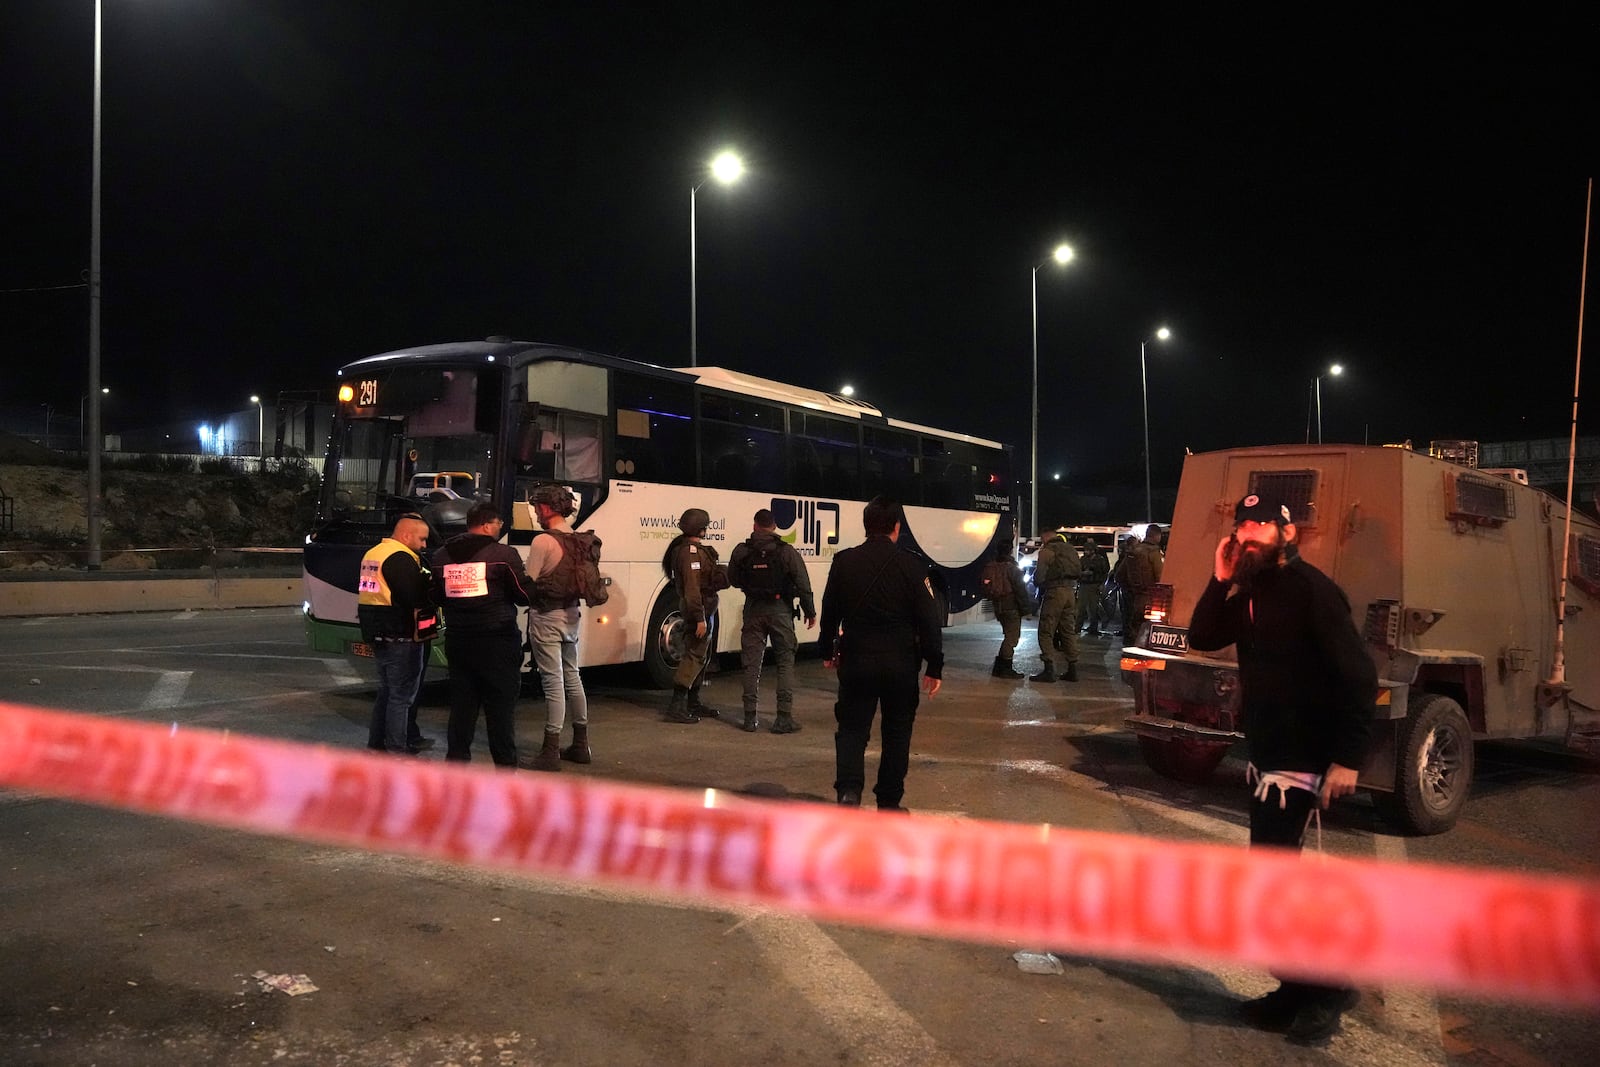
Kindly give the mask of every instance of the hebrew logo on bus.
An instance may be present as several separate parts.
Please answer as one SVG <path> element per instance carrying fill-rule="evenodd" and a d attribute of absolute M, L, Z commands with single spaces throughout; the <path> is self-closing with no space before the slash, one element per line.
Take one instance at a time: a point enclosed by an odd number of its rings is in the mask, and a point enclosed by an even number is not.
<path fill-rule="evenodd" d="M 840 539 L 840 509 L 839 504 L 800 498 L 775 497 L 769 502 L 777 528 L 783 532 L 782 539 L 794 545 L 802 556 L 829 557 L 837 551 Z"/>

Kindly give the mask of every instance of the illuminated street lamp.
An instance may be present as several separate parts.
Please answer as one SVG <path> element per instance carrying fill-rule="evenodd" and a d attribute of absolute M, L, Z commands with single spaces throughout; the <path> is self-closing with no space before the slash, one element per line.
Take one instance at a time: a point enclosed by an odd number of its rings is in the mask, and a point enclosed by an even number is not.
<path fill-rule="evenodd" d="M 1032 271 L 1032 379 L 1030 473 L 1030 496 L 1029 521 L 1032 525 L 1027 532 L 1031 534 L 1038 525 L 1038 466 L 1037 462 L 1039 405 L 1038 372 L 1037 272 L 1050 261 L 1064 266 L 1074 258 L 1075 252 L 1068 244 L 1062 243 L 1054 249 L 1050 259 L 1036 264 Z"/>
<path fill-rule="evenodd" d="M 84 404 L 89 398 L 87 394 L 80 398 L 80 416 L 79 420 L 80 430 L 80 453 L 85 450 Z M 102 387 L 99 392 L 103 395 L 107 395 L 112 391 L 107 387 Z"/>
<path fill-rule="evenodd" d="M 846 384 L 840 388 L 840 395 L 847 397 L 854 396 L 855 391 L 852 385 Z"/>
<path fill-rule="evenodd" d="M 696 237 L 696 193 L 706 180 L 702 180 L 691 187 L 690 241 L 691 249 L 691 352 L 690 367 L 697 366 L 697 260 Z M 709 177 L 724 185 L 729 185 L 739 180 L 745 169 L 740 157 L 731 151 L 724 150 L 709 163 Z"/>
<path fill-rule="evenodd" d="M 258 409 L 258 451 L 261 459 L 264 460 L 265 456 L 264 449 L 264 419 L 261 398 L 257 395 L 250 396 L 250 402 L 256 405 Z"/>
<path fill-rule="evenodd" d="M 1313 404 L 1315 412 L 1317 440 L 1320 445 L 1323 441 L 1322 426 L 1322 409 L 1320 397 L 1320 382 L 1323 375 L 1319 374 L 1315 378 L 1312 386 Z M 1335 363 L 1330 365 L 1325 373 L 1329 376 L 1336 377 L 1342 375 L 1344 369 L 1341 364 Z M 1308 411 L 1307 444 L 1310 439 L 1310 420 Z"/>
<path fill-rule="evenodd" d="M 1141 364 L 1141 383 L 1143 398 L 1144 448 L 1146 491 L 1146 522 L 1153 522 L 1153 510 L 1151 484 L 1151 467 L 1149 437 L 1148 396 L 1146 361 L 1146 346 L 1149 338 L 1140 342 Z M 1170 338 L 1171 332 L 1167 327 L 1163 326 L 1156 330 L 1153 338 L 1164 342 Z"/>

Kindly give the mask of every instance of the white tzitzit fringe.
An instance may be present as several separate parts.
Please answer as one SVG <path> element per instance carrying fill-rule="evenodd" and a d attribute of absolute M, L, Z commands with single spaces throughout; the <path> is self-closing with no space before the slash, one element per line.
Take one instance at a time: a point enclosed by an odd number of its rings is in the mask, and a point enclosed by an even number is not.
<path fill-rule="evenodd" d="M 1280 810 L 1286 809 L 1287 789 L 1301 789 L 1309 792 L 1320 801 L 1323 776 L 1310 772 L 1280 771 L 1260 772 L 1253 763 L 1247 763 L 1247 783 L 1254 785 L 1253 796 L 1260 802 L 1268 804 L 1273 787 L 1278 789 Z M 1315 850 L 1319 855 L 1323 854 L 1319 803 L 1314 803 L 1309 812 L 1307 826 L 1315 826 Z"/>

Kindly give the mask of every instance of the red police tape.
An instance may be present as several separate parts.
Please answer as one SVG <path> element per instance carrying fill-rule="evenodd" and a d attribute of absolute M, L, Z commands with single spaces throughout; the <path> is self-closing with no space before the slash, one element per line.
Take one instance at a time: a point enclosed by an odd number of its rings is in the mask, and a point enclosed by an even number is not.
<path fill-rule="evenodd" d="M 773 803 L 611 784 L 579 777 L 514 774 L 0 704 L 0 786 L 266 833 L 630 888 L 709 903 L 764 905 L 812 917 L 970 940 L 1009 941 L 1070 953 L 1180 962 L 1237 962 L 1307 976 L 1432 986 L 1484 995 L 1587 1006 L 1600 1005 L 1600 880 L 1311 857 L 980 820 L 896 817 L 809 804 Z"/>

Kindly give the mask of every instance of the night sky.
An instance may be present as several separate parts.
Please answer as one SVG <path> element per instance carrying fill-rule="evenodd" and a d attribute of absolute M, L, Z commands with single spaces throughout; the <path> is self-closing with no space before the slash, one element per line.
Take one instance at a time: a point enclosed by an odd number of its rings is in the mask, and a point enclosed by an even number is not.
<path fill-rule="evenodd" d="M 847 382 L 890 415 L 1001 439 L 1028 456 L 1031 270 L 1067 239 L 1079 258 L 1038 271 L 1042 474 L 1085 485 L 1142 478 L 1139 342 L 1165 323 L 1176 338 L 1148 346 L 1152 451 L 1158 484 L 1174 480 L 1183 451 L 1304 439 L 1311 379 L 1336 360 L 1348 371 L 1321 384 L 1327 440 L 1564 437 L 1569 428 L 1587 180 L 1595 164 L 1595 16 L 1489 26 L 1409 15 L 1332 22 L 1327 8 L 1284 8 L 1283 21 L 1110 17 L 1065 4 L 940 10 L 929 4 L 650 4 L 284 0 L 105 0 L 103 197 L 105 418 L 112 429 L 246 409 L 249 394 L 329 388 L 339 364 L 391 348 L 504 334 L 683 366 L 689 351 L 689 192 L 718 148 L 736 147 L 752 170 L 740 185 L 699 190 L 699 361 L 833 391 Z M 0 290 L 77 284 L 88 267 L 93 25 L 92 0 L 6 0 L 0 7 L 0 201 L 6 219 Z M 0 294 L 1 403 L 75 409 L 87 378 L 87 299 L 82 289 Z M 1600 432 L 1592 396 L 1580 430 Z"/>

